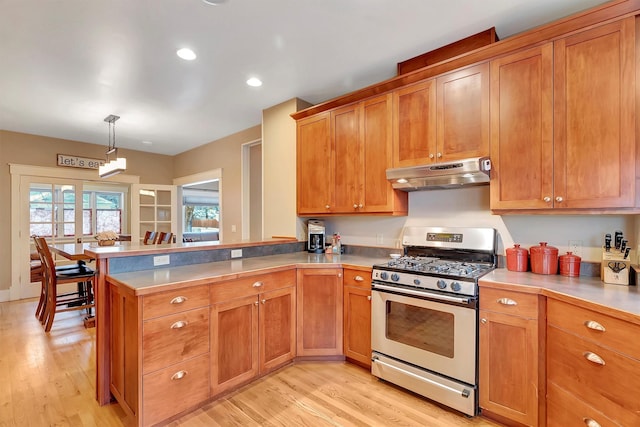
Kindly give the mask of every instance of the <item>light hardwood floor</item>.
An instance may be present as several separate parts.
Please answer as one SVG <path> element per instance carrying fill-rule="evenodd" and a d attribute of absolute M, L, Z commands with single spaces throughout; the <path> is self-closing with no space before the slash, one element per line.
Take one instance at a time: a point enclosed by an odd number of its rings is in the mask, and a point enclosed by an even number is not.
<path fill-rule="evenodd" d="M 170 426 L 418 426 L 494 426 L 498 425 L 480 417 L 470 419 L 398 388 L 377 380 L 365 370 L 349 363 L 337 362 L 305 362 L 288 366 L 176 420 Z M 34 316 L 36 304 L 34 300 L 0 303 L 0 426 L 123 426 L 125 415 L 117 404 L 100 407 L 95 400 L 95 329 L 85 329 L 82 322 L 82 312 L 70 312 L 57 315 L 51 332 L 46 334 Z"/>

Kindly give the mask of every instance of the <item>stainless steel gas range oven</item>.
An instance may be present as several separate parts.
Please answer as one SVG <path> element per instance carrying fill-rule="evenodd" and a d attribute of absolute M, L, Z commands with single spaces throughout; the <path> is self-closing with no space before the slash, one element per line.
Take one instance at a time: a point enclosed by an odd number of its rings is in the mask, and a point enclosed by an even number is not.
<path fill-rule="evenodd" d="M 372 374 L 471 416 L 477 415 L 478 347 L 478 279 L 496 267 L 496 231 L 490 228 L 406 227 L 402 237 L 404 256 L 394 257 L 387 263 L 373 266 L 372 278 Z"/>

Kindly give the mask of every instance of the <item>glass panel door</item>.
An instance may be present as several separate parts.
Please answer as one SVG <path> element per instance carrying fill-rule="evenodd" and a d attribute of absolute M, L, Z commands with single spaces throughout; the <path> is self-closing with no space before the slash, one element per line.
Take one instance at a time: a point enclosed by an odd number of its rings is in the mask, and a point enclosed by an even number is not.
<path fill-rule="evenodd" d="M 63 183 L 31 182 L 29 196 L 29 235 L 35 235 L 47 237 L 50 244 L 65 242 L 73 242 L 82 237 L 82 209 L 78 209 L 81 198 L 76 197 L 77 184 L 71 182 Z"/>

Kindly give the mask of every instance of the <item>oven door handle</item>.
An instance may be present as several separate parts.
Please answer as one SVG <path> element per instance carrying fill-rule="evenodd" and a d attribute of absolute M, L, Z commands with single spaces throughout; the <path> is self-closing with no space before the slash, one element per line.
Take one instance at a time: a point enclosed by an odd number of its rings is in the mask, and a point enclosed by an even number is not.
<path fill-rule="evenodd" d="M 436 300 L 465 304 L 469 304 L 469 298 L 456 297 L 447 295 L 428 292 L 415 291 L 410 289 L 400 288 L 375 283 L 372 287 L 373 291 L 377 289 L 385 291 L 397 292 L 420 297 L 427 297 Z"/>
<path fill-rule="evenodd" d="M 377 356 L 373 356 L 371 360 L 374 363 L 378 363 L 391 369 L 397 370 L 403 374 L 408 375 L 422 381 L 426 382 L 430 384 L 447 390 L 454 393 L 459 394 L 463 397 L 467 398 L 470 396 L 470 392 L 466 388 L 462 390 L 456 389 L 421 376 L 416 374 L 393 365 L 387 363 L 380 360 Z"/>

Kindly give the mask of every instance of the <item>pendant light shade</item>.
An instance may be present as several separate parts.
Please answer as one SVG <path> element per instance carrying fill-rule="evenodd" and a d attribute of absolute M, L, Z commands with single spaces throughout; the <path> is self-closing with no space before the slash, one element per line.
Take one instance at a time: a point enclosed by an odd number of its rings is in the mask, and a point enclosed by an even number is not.
<path fill-rule="evenodd" d="M 115 139 L 115 122 L 121 117 L 114 115 L 109 115 L 103 120 L 109 124 L 109 136 L 105 163 L 99 167 L 99 174 L 100 178 L 107 178 L 122 172 L 126 171 L 126 158 L 122 157 L 118 157 Z"/>

